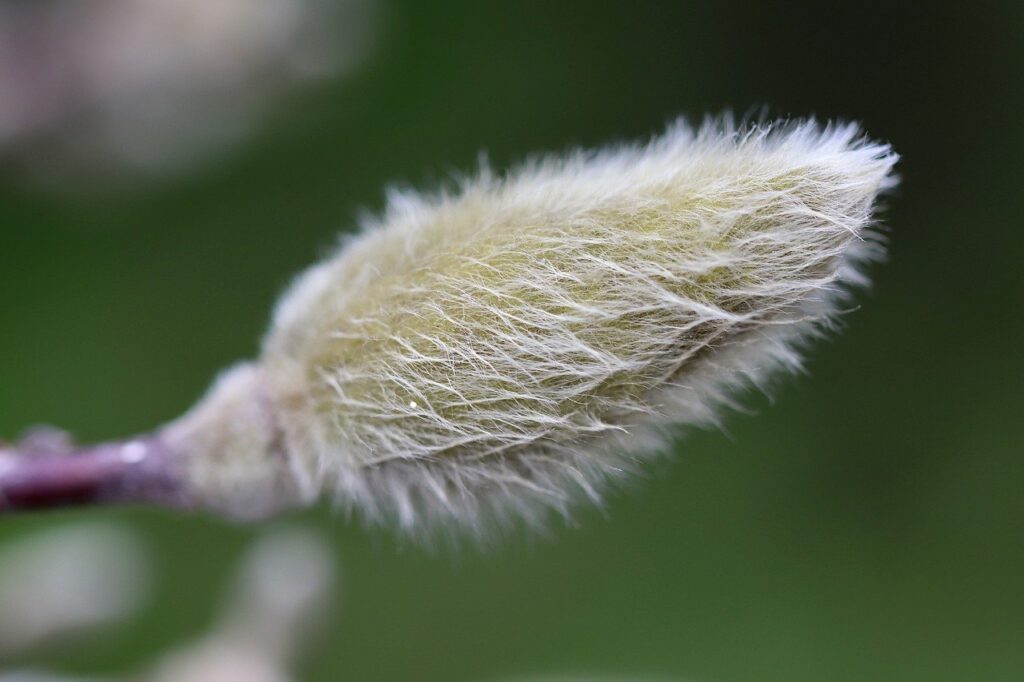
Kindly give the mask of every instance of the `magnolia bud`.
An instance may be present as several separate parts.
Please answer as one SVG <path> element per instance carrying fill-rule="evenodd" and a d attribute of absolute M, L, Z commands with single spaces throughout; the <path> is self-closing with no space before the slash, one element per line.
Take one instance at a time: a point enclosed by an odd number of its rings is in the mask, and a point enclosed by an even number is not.
<path fill-rule="evenodd" d="M 807 122 L 736 129 L 727 123 L 709 123 L 696 132 L 681 122 L 648 143 L 536 160 L 502 178 L 484 170 L 449 193 L 391 193 L 383 218 L 370 221 L 334 255 L 299 277 L 280 302 L 260 358 L 227 374 L 195 411 L 169 428 L 165 437 L 185 459 L 187 484 L 197 503 L 247 518 L 310 502 L 325 493 L 368 520 L 393 522 L 407 532 L 464 526 L 479 533 L 493 521 L 541 521 L 551 508 L 564 512 L 576 497 L 599 500 L 604 486 L 660 452 L 668 426 L 713 424 L 743 386 L 763 385 L 775 372 L 799 368 L 801 347 L 835 321 L 850 286 L 866 284 L 862 266 L 884 254 L 872 216 L 876 197 L 897 182 L 891 172 L 897 157 L 888 146 L 862 138 L 857 126 Z"/>

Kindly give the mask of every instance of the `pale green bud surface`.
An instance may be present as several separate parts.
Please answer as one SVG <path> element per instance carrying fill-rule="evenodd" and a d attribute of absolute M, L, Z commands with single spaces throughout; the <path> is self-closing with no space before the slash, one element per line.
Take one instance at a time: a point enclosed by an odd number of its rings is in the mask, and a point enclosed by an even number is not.
<path fill-rule="evenodd" d="M 235 397 L 209 403 L 208 424 L 187 438 L 204 444 L 190 475 L 210 503 L 247 516 L 327 495 L 367 520 L 393 523 L 411 534 L 463 527 L 481 534 L 496 521 L 542 522 L 551 508 L 564 513 L 576 497 L 599 500 L 604 485 L 661 452 L 667 426 L 713 424 L 738 391 L 800 365 L 799 349 L 833 322 L 850 287 L 866 283 L 861 266 L 883 254 L 872 215 L 877 195 L 895 184 L 891 148 L 865 140 L 854 125 L 781 124 L 741 130 L 716 122 L 696 131 L 680 123 L 647 144 L 541 159 L 499 178 L 484 170 L 452 191 L 430 196 L 394 192 L 381 219 L 370 222 L 336 254 L 301 276 L 281 300 L 260 359 L 244 372 Z"/>

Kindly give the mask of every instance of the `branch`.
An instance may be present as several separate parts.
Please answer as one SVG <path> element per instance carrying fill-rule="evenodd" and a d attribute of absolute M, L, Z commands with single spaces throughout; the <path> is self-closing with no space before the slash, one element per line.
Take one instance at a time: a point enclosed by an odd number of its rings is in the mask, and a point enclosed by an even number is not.
<path fill-rule="evenodd" d="M 128 441 L 107 443 L 79 449 L 68 445 L 56 453 L 51 447 L 40 449 L 29 441 L 9 448 L 0 447 L 0 513 L 98 504 L 147 503 L 181 508 L 188 507 L 180 481 L 171 464 L 171 451 L 158 437 L 144 437 Z"/>

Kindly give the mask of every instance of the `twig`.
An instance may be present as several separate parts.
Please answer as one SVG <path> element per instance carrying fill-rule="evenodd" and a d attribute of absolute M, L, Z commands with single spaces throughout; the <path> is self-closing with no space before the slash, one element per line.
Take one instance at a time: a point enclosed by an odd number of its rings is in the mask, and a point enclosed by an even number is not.
<path fill-rule="evenodd" d="M 84 448 L 71 448 L 63 452 L 40 452 L 30 447 L 0 447 L 0 513 L 87 505 L 143 502 L 181 508 L 189 506 L 172 464 L 173 458 L 169 449 L 158 437 L 144 437 L 124 442 L 112 442 Z"/>

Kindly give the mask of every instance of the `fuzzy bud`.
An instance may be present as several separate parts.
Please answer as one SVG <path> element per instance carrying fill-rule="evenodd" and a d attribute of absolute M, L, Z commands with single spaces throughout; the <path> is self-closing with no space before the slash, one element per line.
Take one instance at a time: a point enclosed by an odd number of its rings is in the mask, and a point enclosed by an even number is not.
<path fill-rule="evenodd" d="M 799 349 L 833 322 L 850 286 L 866 284 L 862 266 L 883 254 L 872 217 L 876 197 L 895 183 L 891 148 L 865 140 L 855 125 L 779 124 L 739 130 L 717 121 L 695 131 L 681 123 L 646 144 L 539 159 L 500 179 L 485 169 L 449 194 L 392 193 L 382 219 L 367 221 L 358 237 L 298 279 L 280 302 L 260 359 L 220 382 L 205 405 L 176 427 L 180 448 L 195 453 L 189 476 L 205 502 L 243 515 L 311 501 L 324 492 L 369 520 L 393 523 L 408 532 L 461 526 L 481 533 L 493 521 L 541 522 L 551 508 L 564 513 L 576 497 L 599 500 L 603 486 L 662 450 L 667 426 L 714 424 L 737 391 L 800 365 Z"/>

